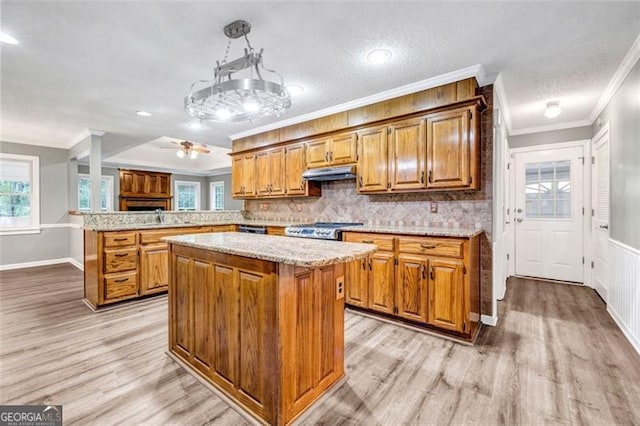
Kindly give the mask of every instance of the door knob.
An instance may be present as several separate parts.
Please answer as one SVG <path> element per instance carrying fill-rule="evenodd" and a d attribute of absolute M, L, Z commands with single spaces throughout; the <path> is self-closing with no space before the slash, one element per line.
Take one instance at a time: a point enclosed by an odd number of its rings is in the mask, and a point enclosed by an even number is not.
<path fill-rule="evenodd" d="M 600 225 L 599 228 L 604 229 L 609 229 L 608 224 L 606 225 Z"/>
<path fill-rule="evenodd" d="M 524 220 L 522 218 L 518 218 L 516 219 L 518 223 L 522 222 Z"/>
<path fill-rule="evenodd" d="M 523 210 L 520 208 L 518 209 L 517 210 L 518 213 L 522 213 Z"/>

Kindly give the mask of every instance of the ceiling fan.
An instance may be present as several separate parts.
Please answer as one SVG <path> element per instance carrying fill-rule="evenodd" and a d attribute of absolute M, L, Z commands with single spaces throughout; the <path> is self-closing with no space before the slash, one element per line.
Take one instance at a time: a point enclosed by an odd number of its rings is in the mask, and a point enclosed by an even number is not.
<path fill-rule="evenodd" d="M 209 154 L 211 150 L 207 149 L 207 145 L 201 144 L 197 145 L 192 142 L 186 141 L 179 142 L 171 141 L 172 144 L 179 146 L 179 147 L 175 155 L 179 158 L 183 158 L 196 159 L 199 153 L 205 154 Z M 162 147 L 168 149 L 176 149 L 173 147 Z"/>

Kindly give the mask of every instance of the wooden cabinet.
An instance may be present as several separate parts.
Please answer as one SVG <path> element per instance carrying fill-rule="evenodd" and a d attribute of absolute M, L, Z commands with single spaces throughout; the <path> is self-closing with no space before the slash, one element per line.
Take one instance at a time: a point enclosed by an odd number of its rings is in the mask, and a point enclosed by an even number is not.
<path fill-rule="evenodd" d="M 415 324 L 450 333 L 467 340 L 473 339 L 479 326 L 480 308 L 479 236 L 467 238 L 433 237 L 346 232 L 342 235 L 345 241 L 371 243 L 378 245 L 378 251 L 368 257 L 365 262 L 351 262 L 346 271 L 346 303 L 352 306 L 384 314 Z"/>
<path fill-rule="evenodd" d="M 256 174 L 256 196 L 261 197 L 261 196 L 284 195 L 285 191 L 284 185 L 285 177 L 285 157 L 284 148 L 277 148 L 264 151 L 261 151 L 256 154 L 255 166 Z"/>
<path fill-rule="evenodd" d="M 312 268 L 282 264 L 171 244 L 170 253 L 172 271 L 169 298 L 169 352 L 210 384 L 267 424 L 287 425 L 333 384 L 344 375 L 344 300 L 337 292 L 337 283 L 344 280 L 344 265 L 334 265 Z"/>
<path fill-rule="evenodd" d="M 358 134 L 355 132 L 347 132 L 328 137 L 324 137 L 306 142 L 307 150 L 307 154 L 306 158 L 307 168 L 317 168 L 347 164 L 354 164 L 357 160 L 357 144 Z"/>
<path fill-rule="evenodd" d="M 199 233 L 235 231 L 236 225 L 216 225 L 212 226 L 200 226 L 107 232 L 85 231 L 85 283 L 85 301 L 95 309 L 103 306 L 122 301 L 167 292 L 169 280 L 169 263 L 168 245 L 161 239 L 166 236 Z"/>
<path fill-rule="evenodd" d="M 242 197 L 244 198 L 256 196 L 256 183 L 255 179 L 256 171 L 256 155 L 252 153 L 248 154 L 241 154 L 233 157 L 232 162 L 232 197 Z"/>
<path fill-rule="evenodd" d="M 238 154 L 233 156 L 232 163 L 232 194 L 234 198 L 260 198 L 321 196 L 320 182 L 307 182 L 301 176 L 306 169 L 305 146 L 302 142 L 284 147 L 260 150 L 249 154 Z"/>
<path fill-rule="evenodd" d="M 155 198 L 171 197 L 171 190 L 170 173 L 153 172 L 149 171 L 119 169 L 120 179 L 120 197 L 134 197 L 138 198 L 142 197 Z"/>
<path fill-rule="evenodd" d="M 426 126 L 424 118 L 416 118 L 391 124 L 389 127 L 389 166 L 390 184 L 389 188 L 391 191 L 404 190 L 417 190 L 425 188 L 425 161 L 426 137 L 425 130 Z"/>
<path fill-rule="evenodd" d="M 358 147 L 357 186 L 357 191 L 360 193 L 383 192 L 388 190 L 388 126 L 381 126 L 360 131 L 358 135 L 359 142 Z"/>
<path fill-rule="evenodd" d="M 427 131 L 427 189 L 453 189 L 458 188 L 479 189 L 479 172 L 480 166 L 478 140 L 478 114 L 476 106 L 470 106 L 428 115 L 426 123 Z"/>

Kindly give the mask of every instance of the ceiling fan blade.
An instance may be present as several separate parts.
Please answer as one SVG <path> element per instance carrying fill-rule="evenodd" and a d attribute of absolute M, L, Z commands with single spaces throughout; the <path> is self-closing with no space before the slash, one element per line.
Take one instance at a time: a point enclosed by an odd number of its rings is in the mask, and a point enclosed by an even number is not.
<path fill-rule="evenodd" d="M 210 152 L 210 150 L 203 148 L 199 146 L 197 146 L 192 148 L 193 150 L 198 152 L 200 153 L 209 154 Z"/>
<path fill-rule="evenodd" d="M 171 143 L 178 146 L 182 146 L 182 142 L 170 141 L 170 143 Z"/>

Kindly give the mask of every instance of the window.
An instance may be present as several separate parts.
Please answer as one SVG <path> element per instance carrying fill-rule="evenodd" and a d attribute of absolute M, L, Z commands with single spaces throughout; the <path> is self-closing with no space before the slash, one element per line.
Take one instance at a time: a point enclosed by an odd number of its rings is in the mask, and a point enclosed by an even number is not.
<path fill-rule="evenodd" d="M 200 210 L 200 182 L 180 181 L 175 181 L 176 206 L 176 210 L 181 211 L 193 211 Z"/>
<path fill-rule="evenodd" d="M 0 154 L 0 232 L 39 232 L 40 223 L 39 212 L 39 157 L 9 154 Z"/>
<path fill-rule="evenodd" d="M 222 180 L 217 182 L 210 182 L 210 210 L 224 210 L 224 183 Z"/>
<path fill-rule="evenodd" d="M 78 174 L 78 210 L 83 211 L 91 211 L 91 187 L 89 175 L 83 174 Z M 101 176 L 101 211 L 113 211 L 113 203 L 114 181 L 112 176 Z"/>
<path fill-rule="evenodd" d="M 526 163 L 526 185 L 525 193 L 526 201 L 525 212 L 527 218 L 540 219 L 571 219 L 571 178 L 570 161 L 560 161 L 558 162 Z"/>

